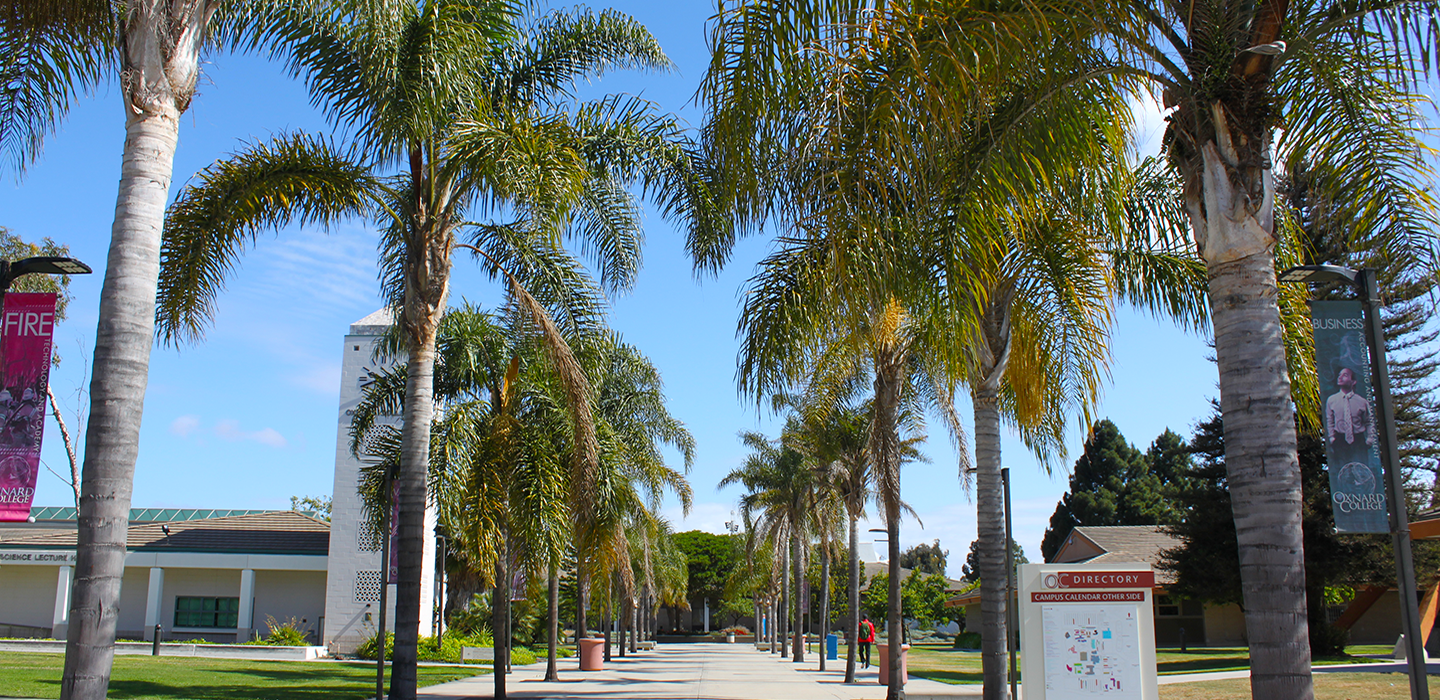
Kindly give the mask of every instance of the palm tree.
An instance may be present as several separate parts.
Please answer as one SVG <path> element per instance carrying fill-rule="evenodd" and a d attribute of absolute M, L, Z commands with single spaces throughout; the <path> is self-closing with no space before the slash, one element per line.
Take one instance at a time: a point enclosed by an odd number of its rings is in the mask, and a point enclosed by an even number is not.
<path fill-rule="evenodd" d="M 73 98 L 112 74 L 119 77 L 126 136 L 95 344 L 78 520 L 76 572 L 72 594 L 72 615 L 61 687 L 61 697 L 100 700 L 107 692 L 112 661 L 133 479 L 155 322 L 154 310 L 161 240 L 181 117 L 191 103 L 200 71 L 200 55 L 212 38 L 213 20 L 225 4 L 222 0 L 128 3 L 100 0 L 57 0 L 9 4 L 0 14 L 0 75 L 7 87 L 0 99 L 0 147 L 20 170 L 38 155 L 44 137 L 58 126 Z"/>
<path fill-rule="evenodd" d="M 803 661 L 802 630 L 799 593 L 804 572 L 801 556 L 802 543 L 807 542 L 810 531 L 810 506 L 816 475 L 805 463 L 803 455 L 781 441 L 776 444 L 757 432 L 741 432 L 741 440 L 751 451 L 744 464 L 726 475 L 718 484 L 718 488 L 739 484 L 746 489 L 740 500 L 742 517 L 754 523 L 755 539 L 750 549 L 761 543 L 772 546 L 780 571 L 782 598 L 790 595 L 789 572 L 793 570 L 795 581 L 793 594 L 784 617 L 793 636 L 791 653 L 795 662 Z"/>
<path fill-rule="evenodd" d="M 316 101 L 354 137 L 348 150 L 316 137 L 289 134 L 210 167 L 177 203 L 167 234 L 166 272 L 162 281 L 163 336 L 172 341 L 194 337 L 209 319 L 212 301 L 239 250 L 260 231 L 297 219 L 322 222 L 366 212 L 384 219 L 385 286 L 404 333 L 408 372 L 402 432 L 405 449 L 400 474 L 400 577 L 397 591 L 396 694 L 413 696 L 429 428 L 433 414 L 433 371 L 436 329 L 446 307 L 451 261 L 456 247 L 471 251 L 491 278 L 502 281 L 508 300 L 530 317 L 563 384 L 573 422 L 572 497 L 588 499 L 599 455 L 586 377 L 562 337 L 564 329 L 594 324 L 601 306 L 585 274 L 562 247 L 566 237 L 578 240 L 610 292 L 628 290 L 639 263 L 638 213 L 625 186 L 639 182 L 671 213 L 708 227 L 704 189 L 673 119 L 657 116 L 646 101 L 611 98 L 573 106 L 570 87 L 578 81 L 614 68 L 665 69 L 669 63 L 647 30 L 620 13 L 555 12 L 520 29 L 509 2 L 338 0 L 327 4 L 302 3 L 253 21 L 261 26 L 259 43 L 286 57 L 295 73 L 306 78 Z M 472 212 L 513 215 L 513 220 L 475 224 L 465 218 Z M 393 164 L 400 172 L 386 179 L 380 172 Z M 541 298 L 562 302 L 547 310 Z M 586 568 L 580 568 L 583 599 Z"/>
<path fill-rule="evenodd" d="M 1301 493 L 1291 386 L 1276 287 L 1276 245 L 1288 223 L 1274 209 L 1277 160 L 1286 171 L 1303 162 L 1320 167 L 1330 196 L 1358 223 L 1351 230 L 1388 249 L 1392 258 L 1434 271 L 1433 241 L 1436 219 L 1430 172 L 1418 138 L 1425 122 L 1417 107 L 1429 100 L 1413 94 L 1422 71 L 1428 71 L 1436 35 L 1437 3 L 1427 1 L 1350 4 L 1320 1 L 1291 3 L 1273 0 L 1249 5 L 1204 2 L 1194 5 L 1132 1 L 1087 5 L 1080 31 L 1100 33 L 1173 111 L 1167 120 L 1166 155 L 1183 180 L 1182 202 L 1207 271 L 1227 449 L 1227 467 L 1241 554 L 1243 595 L 1252 659 L 1251 688 L 1256 698 L 1300 698 L 1312 695 L 1301 534 Z"/>

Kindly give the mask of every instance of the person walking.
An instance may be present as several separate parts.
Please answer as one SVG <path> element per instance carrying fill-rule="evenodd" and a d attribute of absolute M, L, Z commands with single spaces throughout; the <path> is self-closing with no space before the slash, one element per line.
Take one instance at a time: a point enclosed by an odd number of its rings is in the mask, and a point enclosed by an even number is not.
<path fill-rule="evenodd" d="M 870 651 L 871 645 L 875 640 L 876 631 L 874 626 L 869 620 L 867 615 L 862 615 L 862 619 L 859 626 L 859 637 L 858 641 L 859 645 L 860 658 L 864 668 L 869 668 L 870 664 Z"/>

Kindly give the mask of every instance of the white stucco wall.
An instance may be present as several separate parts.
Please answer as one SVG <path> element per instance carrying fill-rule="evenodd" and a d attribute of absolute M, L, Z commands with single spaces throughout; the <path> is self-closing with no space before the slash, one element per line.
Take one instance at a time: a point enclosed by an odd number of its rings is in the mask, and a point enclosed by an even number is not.
<path fill-rule="evenodd" d="M 325 611 L 326 576 L 324 572 L 278 571 L 257 571 L 255 583 L 255 605 L 253 625 L 257 633 L 264 635 L 268 633 L 266 622 L 267 616 L 272 616 L 278 623 L 284 623 L 294 618 L 302 630 L 311 634 L 311 640 L 318 644 L 321 621 Z"/>
<path fill-rule="evenodd" d="M 58 566 L 22 566 L 0 566 L 0 613 L 0 624 L 50 628 L 52 624 L 58 572 Z"/>

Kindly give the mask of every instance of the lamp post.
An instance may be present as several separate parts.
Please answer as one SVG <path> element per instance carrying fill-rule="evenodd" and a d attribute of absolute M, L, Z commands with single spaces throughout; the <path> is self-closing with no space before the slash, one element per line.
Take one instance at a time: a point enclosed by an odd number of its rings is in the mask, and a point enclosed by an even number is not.
<path fill-rule="evenodd" d="M 27 258 L 15 262 L 0 260 L 0 301 L 15 279 L 28 274 L 91 274 L 93 269 L 81 261 L 69 257 L 43 256 Z"/>
<path fill-rule="evenodd" d="M 1011 504 L 1010 472 L 1008 467 L 1001 467 L 1001 473 L 1003 486 L 1006 550 L 1007 584 L 1006 606 L 1007 636 L 1007 649 L 1009 660 L 1010 699 L 1018 700 L 1017 683 L 1018 615 L 1018 599 L 1015 579 L 1016 575 L 1015 567 Z"/>
<path fill-rule="evenodd" d="M 1361 299 L 1365 320 L 1366 339 L 1370 349 L 1372 389 L 1381 425 L 1377 435 L 1385 473 L 1384 483 L 1389 513 L 1389 527 L 1396 559 L 1397 578 L 1412 700 L 1429 700 L 1424 643 L 1419 610 L 1415 595 L 1416 582 L 1409 529 L 1405 507 L 1403 476 L 1399 465 L 1398 445 L 1380 309 L 1382 303 L 1376 271 L 1371 269 L 1356 270 L 1331 265 L 1312 265 L 1291 268 L 1280 274 L 1277 280 L 1288 283 L 1312 283 L 1349 285 Z"/>

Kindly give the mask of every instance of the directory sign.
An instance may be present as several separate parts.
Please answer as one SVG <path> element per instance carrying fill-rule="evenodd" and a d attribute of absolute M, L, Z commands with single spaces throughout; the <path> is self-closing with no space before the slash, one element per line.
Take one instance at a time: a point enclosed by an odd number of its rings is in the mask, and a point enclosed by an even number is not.
<path fill-rule="evenodd" d="M 1147 563 L 1122 563 L 1103 565 L 1024 565 L 1020 567 L 1021 602 L 1020 606 L 1024 696 L 1029 700 L 1156 700 L 1158 693 L 1156 673 L 1152 598 L 1154 575 Z"/>

